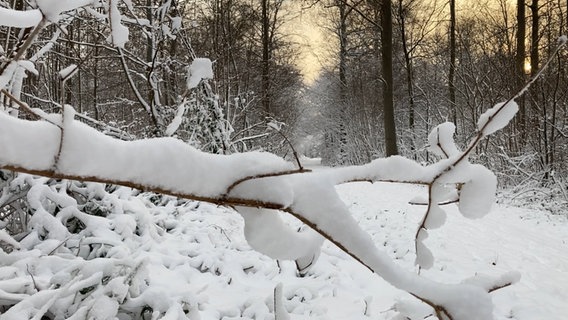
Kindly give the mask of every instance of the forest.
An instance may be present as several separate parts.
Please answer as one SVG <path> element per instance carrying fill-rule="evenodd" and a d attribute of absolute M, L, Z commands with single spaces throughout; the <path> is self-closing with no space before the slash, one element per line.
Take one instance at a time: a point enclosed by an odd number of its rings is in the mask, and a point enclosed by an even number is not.
<path fill-rule="evenodd" d="M 558 37 L 566 33 L 568 4 L 561 1 L 477 1 L 473 3 L 432 0 L 393 1 L 390 5 L 388 18 L 382 19 L 381 1 L 214 1 L 120 2 L 121 18 L 129 32 L 126 39 L 109 39 L 111 25 L 99 23 L 106 18 L 103 8 L 90 9 L 62 18 L 42 31 L 27 53 L 36 64 L 36 71 L 10 84 L 10 92 L 32 107 L 52 112 L 67 104 L 73 105 L 84 120 L 124 139 L 167 135 L 167 127 L 179 113 L 182 120 L 174 135 L 205 151 L 224 154 L 254 150 L 267 150 L 283 156 L 292 156 L 291 146 L 282 135 L 266 132 L 266 124 L 273 121 L 284 125 L 283 133 L 300 152 L 311 157 L 321 157 L 327 165 L 362 164 L 383 155 L 401 154 L 423 162 L 430 161 L 422 139 L 435 125 L 447 120 L 456 123 L 458 144 L 468 140 L 481 112 L 496 103 L 514 96 L 554 52 Z M 556 53 L 548 69 L 519 101 L 521 111 L 514 124 L 501 134 L 478 147 L 477 156 L 499 174 L 501 183 L 531 189 L 545 184 L 559 190 L 564 183 L 567 137 L 565 52 Z M 316 50 L 322 70 L 312 83 L 306 85 L 298 59 L 302 44 L 286 24 L 303 22 L 299 16 L 314 20 L 329 41 Z M 196 56 L 213 60 L 214 78 L 198 90 L 186 91 L 187 69 Z M 2 27 L 2 51 L 5 56 L 16 53 L 31 28 Z M 24 9 L 28 6 L 23 0 L 2 3 L 5 8 Z M 72 82 L 62 78 L 60 72 L 69 66 L 73 71 Z M 382 57 L 390 57 L 384 67 Z"/>
<path fill-rule="evenodd" d="M 446 205 L 467 219 L 485 217 L 495 201 L 541 210 L 544 215 L 565 216 L 568 209 L 568 91 L 566 39 L 568 32 L 568 2 L 563 0 L 486 0 L 482 1 L 432 0 L 0 0 L 0 319 L 296 319 L 306 298 L 286 291 L 286 285 L 256 281 L 274 289 L 260 306 L 247 300 L 230 312 L 201 298 L 199 292 L 216 293 L 190 286 L 192 280 L 226 282 L 273 272 L 285 274 L 281 260 L 294 262 L 294 277 L 313 277 L 322 256 L 329 255 L 329 242 L 358 264 L 415 300 L 409 304 L 427 307 L 423 313 L 393 306 L 394 319 L 486 320 L 496 315 L 489 295 L 515 286 L 521 275 L 515 271 L 497 269 L 490 277 L 468 274 L 449 284 L 426 272 L 437 265 L 427 238 L 447 222 Z M 393 183 L 424 186 L 425 197 L 406 201 L 423 208 L 411 231 L 407 253 L 385 251 L 352 215 L 353 205 L 345 204 L 335 186 L 360 182 Z M 308 24 L 326 40 L 311 46 L 295 24 Z M 167 282 L 183 273 L 191 289 L 178 287 L 163 295 Z M 317 74 L 306 77 L 305 54 L 315 56 Z M 238 223 L 242 242 L 232 242 L 234 225 Z M 369 318 L 371 301 L 364 297 L 364 316 Z M 219 217 L 236 212 L 242 221 Z M 396 264 L 410 255 L 411 267 Z M 263 264 L 266 256 L 275 260 L 271 268 Z M 189 242 L 191 250 L 180 245 L 180 241 Z M 218 244 L 228 238 L 229 247 Z M 305 164 L 316 160 L 315 169 Z"/>
<path fill-rule="evenodd" d="M 317 136 L 303 153 L 311 157 L 321 156 L 327 164 L 361 164 L 380 156 L 397 154 L 428 161 L 424 146 L 420 140 L 437 124 L 449 119 L 457 125 L 458 142 L 467 141 L 481 112 L 496 103 L 514 96 L 554 52 L 558 37 L 566 33 L 568 6 L 561 1 L 479 1 L 472 3 L 432 0 L 397 1 L 391 4 L 388 28 L 382 25 L 380 1 L 215 1 L 126 2 L 121 18 L 129 31 L 128 39 L 109 39 L 109 26 L 99 22 L 106 17 L 102 9 L 71 15 L 45 28 L 28 52 L 37 51 L 30 59 L 37 62 L 37 75 L 31 74 L 12 84 L 14 95 L 32 106 L 50 112 L 66 103 L 75 106 L 79 114 L 125 138 L 165 136 L 167 127 L 178 112 L 183 114 L 183 123 L 175 132 L 177 137 L 208 152 L 227 153 L 263 149 L 287 156 L 291 148 L 280 135 L 266 135 L 266 123 L 273 120 L 285 125 L 285 134 L 297 146 L 308 133 Z M 547 71 L 520 100 L 521 112 L 514 125 L 478 150 L 477 154 L 505 176 L 509 185 L 534 182 L 547 183 L 564 175 L 566 136 L 565 60 L 559 51 Z M 309 10 L 317 10 L 318 24 L 331 39 L 325 47 L 313 49 L 320 52 L 322 69 L 314 83 L 306 85 L 297 62 L 301 45 L 284 24 Z M 184 85 L 188 67 L 196 56 L 214 60 L 214 79 L 200 92 L 187 92 Z M 26 36 L 26 28 L 2 28 L 2 52 L 9 57 Z M 392 80 L 392 98 L 383 99 L 383 82 Z M 64 81 L 59 72 L 71 66 L 74 71 L 72 81 Z M 392 48 L 384 49 L 382 32 L 389 29 Z M 25 1 L 4 2 L 3 7 L 26 8 Z M 383 49 L 392 52 L 388 68 L 382 65 Z M 384 68 L 392 70 L 391 80 L 385 75 Z M 385 135 L 392 145 L 387 153 Z M 391 101 L 393 106 L 385 108 L 385 101 Z"/>

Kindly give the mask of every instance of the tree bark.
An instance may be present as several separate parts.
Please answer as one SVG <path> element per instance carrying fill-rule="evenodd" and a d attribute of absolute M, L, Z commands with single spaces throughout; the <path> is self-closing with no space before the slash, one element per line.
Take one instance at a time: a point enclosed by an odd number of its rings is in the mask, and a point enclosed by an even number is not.
<path fill-rule="evenodd" d="M 386 156 L 398 155 L 396 129 L 394 116 L 393 71 L 392 19 L 392 5 L 390 0 L 382 0 L 381 5 L 381 44 L 383 83 L 383 89 L 384 133 L 385 140 Z"/>
<path fill-rule="evenodd" d="M 340 103 L 339 110 L 340 114 L 339 125 L 339 161 L 341 164 L 345 164 L 347 157 L 346 153 L 347 137 L 346 126 L 345 124 L 347 112 L 347 80 L 346 76 L 347 68 L 347 20 L 348 12 L 345 2 L 341 1 L 338 1 L 339 17 L 339 31 L 338 29 L 340 46 L 339 55 L 339 78 L 340 82 L 339 85 Z"/>
<path fill-rule="evenodd" d="M 521 89 L 524 85 L 525 81 L 525 54 L 526 50 L 525 46 L 526 30 L 526 25 L 525 0 L 517 0 L 517 24 L 516 47 L 515 65 L 516 81 L 516 86 L 514 91 Z M 520 143 L 524 142 L 526 135 L 526 113 L 525 100 L 522 96 L 518 98 L 519 108 L 519 113 L 517 119 L 517 127 L 520 134 Z"/>
<path fill-rule="evenodd" d="M 456 19 L 455 0 L 450 0 L 450 29 L 449 40 L 450 44 L 449 48 L 450 52 L 450 59 L 448 79 L 449 94 L 450 110 L 453 122 L 457 127 L 457 111 L 456 94 L 455 81 L 456 59 Z"/>
<path fill-rule="evenodd" d="M 540 59 L 539 54 L 539 23 L 538 0 L 532 0 L 532 3 L 530 7 L 531 11 L 532 20 L 531 27 L 531 51 L 530 56 L 531 72 L 531 76 L 535 75 L 539 68 Z"/>
<path fill-rule="evenodd" d="M 262 24 L 262 82 L 261 86 L 262 104 L 263 108 L 267 115 L 270 115 L 271 112 L 270 107 L 269 83 L 270 79 L 269 77 L 270 67 L 270 40 L 269 19 L 270 21 L 269 12 L 269 0 L 262 0 L 262 18 L 261 16 Z"/>
<path fill-rule="evenodd" d="M 407 43 L 406 20 L 406 14 L 403 7 L 403 0 L 399 0 L 398 5 L 398 13 L 400 21 L 400 28 L 402 45 L 405 63 L 406 70 L 407 86 L 407 91 L 409 102 L 409 116 L 408 121 L 409 129 L 411 134 L 410 141 L 410 148 L 412 153 L 414 153 L 415 149 L 415 108 L 413 72 L 413 67 L 411 53 L 408 47 Z M 416 154 L 413 154 L 415 161 L 416 159 Z"/>

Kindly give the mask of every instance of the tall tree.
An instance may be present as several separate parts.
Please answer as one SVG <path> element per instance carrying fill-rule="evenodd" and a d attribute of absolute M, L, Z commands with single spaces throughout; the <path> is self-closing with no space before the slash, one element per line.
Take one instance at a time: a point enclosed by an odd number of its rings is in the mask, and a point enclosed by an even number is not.
<path fill-rule="evenodd" d="M 525 79 L 525 55 L 526 49 L 525 45 L 526 31 L 526 25 L 525 0 L 517 0 L 517 23 L 516 46 L 515 64 L 516 82 L 516 88 L 513 90 L 519 90 L 524 85 Z M 521 134 L 521 144 L 526 133 L 526 118 L 525 101 L 524 97 L 520 97 L 518 102 L 519 104 L 519 114 L 517 120 L 518 128 Z"/>
<path fill-rule="evenodd" d="M 339 153 L 339 159 L 340 163 L 345 164 L 347 155 L 346 156 L 347 148 L 346 149 L 347 141 L 347 136 L 345 119 L 347 114 L 347 103 L 348 105 L 347 96 L 347 43 L 348 39 L 347 34 L 347 19 L 351 10 L 344 1 L 338 1 L 337 4 L 339 11 L 339 25 L 338 30 L 340 51 L 339 49 L 339 100 L 341 117 L 339 125 L 339 144 L 340 148 Z"/>
<path fill-rule="evenodd" d="M 262 88 L 261 97 L 263 108 L 267 115 L 271 114 L 270 105 L 270 52 L 271 54 L 270 45 L 270 21 L 269 8 L 270 0 L 261 0 L 262 2 L 261 16 L 262 30 Z"/>
<path fill-rule="evenodd" d="M 394 113 L 394 95 L 393 91 L 394 86 L 393 73 L 393 31 L 392 24 L 392 5 L 390 0 L 381 0 L 381 8 L 381 61 L 383 81 L 383 105 L 385 150 L 387 156 L 398 155 L 396 128 Z"/>
<path fill-rule="evenodd" d="M 409 102 L 409 115 L 408 124 L 410 132 L 414 136 L 415 118 L 415 105 L 413 77 L 414 70 L 413 69 L 412 56 L 411 49 L 408 44 L 407 23 L 408 8 L 410 5 L 405 5 L 403 0 L 398 0 L 398 15 L 402 46 L 403 51 L 407 84 L 407 90 Z M 414 150 L 414 137 L 411 136 L 411 150 Z"/>
<path fill-rule="evenodd" d="M 456 93 L 455 82 L 456 60 L 456 15 L 455 0 L 449 0 L 450 14 L 449 46 L 450 56 L 448 79 L 449 96 L 450 108 L 453 122 L 457 125 L 457 114 Z"/>
<path fill-rule="evenodd" d="M 539 68 L 539 39 L 540 35 L 539 22 L 539 0 L 532 0 L 530 7 L 532 19 L 531 24 L 531 45 L 530 58 L 531 72 L 531 76 L 535 75 Z"/>

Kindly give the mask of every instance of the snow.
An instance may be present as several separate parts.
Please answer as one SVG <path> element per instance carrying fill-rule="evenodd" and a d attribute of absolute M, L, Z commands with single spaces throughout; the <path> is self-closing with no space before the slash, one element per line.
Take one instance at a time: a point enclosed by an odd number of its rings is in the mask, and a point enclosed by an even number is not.
<path fill-rule="evenodd" d="M 256 152 L 226 156 L 203 153 L 180 141 L 172 138 L 151 139 L 128 142 L 113 139 L 77 121 L 65 125 L 64 145 L 57 165 L 53 162 L 59 148 L 60 128 L 46 122 L 32 122 L 14 118 L 0 113 L 0 148 L 3 152 L 0 158 L 0 165 L 22 165 L 35 170 L 50 170 L 56 165 L 60 171 L 79 176 L 96 176 L 111 180 L 116 179 L 168 189 L 176 192 L 208 197 L 216 197 L 224 194 L 232 183 L 242 178 L 266 173 L 291 170 L 294 165 L 274 155 L 261 152 Z M 55 123 L 61 123 L 60 115 L 51 117 Z M 162 172 L 160 176 L 148 175 L 149 172 Z M 24 144 L 29 148 L 20 148 Z M 132 168 L 126 171 L 122 168 Z"/>
<path fill-rule="evenodd" d="M 177 109 L 176 114 L 174 118 L 170 124 L 167 127 L 165 131 L 165 135 L 167 136 L 171 136 L 177 131 L 183 120 L 183 116 L 185 112 L 185 104 L 180 104 Z"/>
<path fill-rule="evenodd" d="M 426 229 L 430 230 L 437 229 L 443 226 L 446 220 L 446 214 L 444 210 L 438 205 L 433 203 L 425 223 L 425 225 Z"/>
<path fill-rule="evenodd" d="M 4 242 L 16 248 L 20 248 L 20 247 L 19 243 L 10 236 L 4 229 L 0 229 L 0 242 Z"/>
<path fill-rule="evenodd" d="M 171 18 L 172 24 L 172 33 L 177 33 L 182 27 L 182 18 L 180 17 L 173 17 Z"/>
<path fill-rule="evenodd" d="M 396 319 L 397 314 L 403 314 L 411 319 L 424 319 L 432 310 L 404 292 L 394 288 L 362 267 L 355 261 L 329 242 L 324 244 L 319 260 L 303 279 L 296 276 L 293 263 L 285 261 L 277 262 L 251 249 L 243 236 L 243 220 L 232 210 L 203 203 L 192 202 L 177 204 L 173 198 L 159 206 L 144 203 L 147 195 L 125 197 L 128 189 L 122 188 L 104 197 L 106 202 L 112 199 L 116 206 L 137 208 L 137 214 L 150 219 L 148 226 L 155 224 L 169 230 L 158 237 L 159 241 L 149 243 L 150 235 L 129 237 L 115 245 L 129 252 L 129 257 L 101 259 L 86 261 L 71 255 L 64 259 L 32 251 L 16 251 L 10 254 L 0 252 L 0 301 L 10 292 L 6 281 L 21 273 L 27 284 L 34 288 L 25 266 L 29 266 L 38 283 L 48 282 L 64 284 L 64 290 L 96 283 L 115 268 L 130 270 L 122 276 L 114 276 L 106 287 L 107 292 L 95 288 L 92 293 L 93 314 L 112 312 L 116 299 L 129 296 L 129 305 L 144 303 L 171 316 L 180 312 L 183 306 L 204 320 L 237 317 L 241 319 L 271 319 L 275 300 L 275 290 L 281 282 L 281 303 L 291 319 L 375 319 L 379 320 Z M 492 293 L 494 319 L 532 320 L 537 319 L 562 320 L 567 313 L 568 258 L 565 254 L 568 241 L 568 223 L 556 217 L 512 207 L 496 206 L 490 215 L 480 220 L 463 219 L 454 205 L 444 207 L 449 216 L 442 232 L 434 232 L 425 240 L 437 258 L 432 269 L 420 271 L 424 276 L 448 283 L 465 282 L 486 288 L 490 284 L 514 281 L 521 277 L 518 283 Z M 426 188 L 412 185 L 361 182 L 342 185 L 336 189 L 352 212 L 355 219 L 401 268 L 414 270 L 413 234 L 423 212 L 423 207 L 406 205 L 407 201 L 419 194 L 426 195 Z M 141 295 L 124 285 L 125 277 L 141 263 L 138 273 Z M 1 315 L 0 319 L 22 319 L 23 315 L 36 309 L 27 304 Z M 123 223 L 125 217 L 135 218 L 133 211 L 118 210 L 107 218 L 115 224 Z M 42 305 L 50 300 L 56 292 L 47 290 L 44 297 L 38 293 L 33 305 Z M 67 285 L 80 265 L 84 266 L 79 284 Z M 63 299 L 53 305 L 63 308 Z"/>
<path fill-rule="evenodd" d="M 501 129 L 506 126 L 515 115 L 519 108 L 515 101 L 512 100 L 505 103 L 499 103 L 482 114 L 479 118 L 477 125 L 478 130 L 485 136 L 489 135 Z"/>
<path fill-rule="evenodd" d="M 469 218 L 480 218 L 486 215 L 490 211 L 495 199 L 497 180 L 496 176 L 489 170 L 481 165 L 476 164 L 471 166 L 470 173 L 471 180 L 463 185 L 460 191 L 459 209 L 462 215 Z"/>
<path fill-rule="evenodd" d="M 284 306 L 284 302 L 285 300 L 282 293 L 283 289 L 283 287 L 282 283 L 279 283 L 276 287 L 274 291 L 274 308 L 275 320 L 290 320 L 290 316 L 289 315 L 286 311 Z"/>
<path fill-rule="evenodd" d="M 428 137 L 429 146 L 428 150 L 433 153 L 441 157 L 447 158 L 455 155 L 459 153 L 458 149 L 455 145 L 453 138 L 455 131 L 455 126 L 452 122 L 447 122 L 437 126 L 437 127 L 433 129 Z"/>
<path fill-rule="evenodd" d="M 274 259 L 289 260 L 294 260 L 306 257 L 311 258 L 319 253 L 320 247 L 324 239 L 318 234 L 309 228 L 307 232 L 300 233 L 290 229 L 279 216 L 280 212 L 272 210 L 242 207 L 236 207 L 237 212 L 239 212 L 244 219 L 244 234 L 247 241 L 250 246 L 257 251 L 267 255 Z"/>
<path fill-rule="evenodd" d="M 279 131 L 281 131 L 282 128 L 285 124 L 283 122 L 277 121 L 273 119 L 267 123 L 267 127 L 272 130 Z"/>
<path fill-rule="evenodd" d="M 20 60 L 16 62 L 19 64 L 17 65 L 23 68 L 27 71 L 37 76 L 39 73 L 35 67 L 33 63 L 33 62 L 25 60 Z"/>
<path fill-rule="evenodd" d="M 122 17 L 118 8 L 118 0 L 109 0 L 109 17 L 111 30 L 111 34 L 107 40 L 115 46 L 119 48 L 123 48 L 129 38 L 129 29 L 121 23 Z"/>
<path fill-rule="evenodd" d="M 397 238 L 392 234 L 378 242 L 372 232 L 363 232 L 368 225 L 361 223 L 348 198 L 341 200 L 336 183 L 356 179 L 432 182 L 429 198 L 433 200 L 424 225 L 428 230 L 443 227 L 445 232 L 456 213 L 446 214 L 436 203 L 456 196 L 454 183 L 463 183 L 458 207 L 465 218 L 479 218 L 491 210 L 497 179 L 483 166 L 470 164 L 455 147 L 451 138 L 454 128 L 446 124 L 435 129 L 432 139 L 447 158 L 427 167 L 397 156 L 375 161 L 363 166 L 242 180 L 249 177 L 295 169 L 293 164 L 271 154 L 261 152 L 234 154 L 232 156 L 205 154 L 173 138 L 149 139 L 128 142 L 112 139 L 73 119 L 75 110 L 65 105 L 63 115 L 42 115 L 51 122 L 18 120 L 0 112 L 0 165 L 24 166 L 31 170 L 51 170 L 72 177 L 130 182 L 175 193 L 220 200 L 223 196 L 274 204 L 321 233 L 344 252 L 339 256 L 355 260 L 401 291 L 442 306 L 459 320 L 490 320 L 495 310 L 487 289 L 518 280 L 518 275 L 506 270 L 482 279 L 463 281 L 485 267 L 455 277 L 436 278 L 436 273 L 429 273 L 445 260 L 433 259 L 438 256 L 436 239 L 443 232 L 416 231 L 405 240 L 413 246 L 397 245 L 394 257 L 387 242 Z M 49 260 L 54 252 L 66 257 L 84 258 L 68 265 L 81 274 L 73 285 L 58 286 L 53 295 L 65 295 L 67 291 L 88 290 L 88 301 L 75 314 L 77 318 L 82 311 L 85 317 L 97 304 L 105 304 L 110 308 L 100 310 L 99 318 L 118 312 L 114 303 L 108 303 L 106 290 L 116 291 L 115 301 L 127 291 L 131 294 L 125 309 L 147 306 L 156 313 L 170 318 L 191 311 L 206 319 L 208 313 L 203 311 L 207 302 L 187 298 L 189 289 L 183 286 L 174 290 L 160 281 L 180 278 L 182 271 L 193 288 L 200 288 L 188 297 L 198 297 L 209 286 L 193 273 L 211 273 L 221 286 L 215 289 L 234 295 L 237 291 L 227 291 L 229 285 L 247 283 L 248 270 L 259 270 L 260 266 L 250 261 L 264 261 L 262 253 L 274 259 L 294 260 L 302 275 L 308 277 L 316 272 L 326 253 L 323 239 L 308 227 L 300 228 L 300 221 L 282 219 L 278 210 L 235 207 L 243 218 L 242 235 L 236 232 L 229 235 L 222 226 L 223 236 L 230 241 L 240 236 L 243 241 L 237 245 L 237 256 L 247 247 L 259 251 L 245 264 L 227 258 L 231 251 L 218 250 L 218 239 L 211 239 L 211 232 L 196 232 L 180 218 L 184 211 L 193 224 L 196 207 L 180 207 L 171 202 L 156 206 L 145 197 L 130 199 L 130 193 L 120 188 L 111 197 L 106 191 L 94 189 L 89 192 L 102 196 L 110 211 L 101 216 L 81 213 L 75 200 L 63 192 L 56 192 L 43 183 L 33 184 L 27 196 L 34 213 L 30 221 L 32 232 L 19 244 L 24 250 L 39 250 L 45 258 L 16 263 L 30 263 L 41 278 L 42 288 L 49 288 L 45 284 L 63 276 L 55 271 L 54 265 L 40 260 Z M 270 305 L 250 296 L 237 302 L 241 307 L 220 310 L 220 306 L 211 307 L 211 318 L 223 316 L 270 317 Z M 291 314 L 305 314 L 311 308 L 302 303 L 318 296 L 318 289 L 297 289 L 289 300 L 295 304 L 286 310 Z M 41 310 L 33 310 L 40 303 L 50 309 L 54 302 L 47 301 L 40 294 L 22 298 L 22 303 L 11 309 L 42 313 Z M 481 130 L 501 125 L 508 109 L 495 109 Z M 268 279 L 280 278 L 275 275 L 288 272 L 281 266 L 262 273 Z M 373 309 L 367 305 L 378 299 L 369 298 L 368 292 L 359 301 L 366 306 L 361 315 L 368 315 Z M 387 195 L 387 201 L 393 201 L 394 192 L 368 192 L 372 203 L 377 203 L 377 195 Z M 126 280 L 109 287 L 105 283 L 109 277 L 124 276 Z M 463 234 L 451 240 L 468 249 L 468 239 Z M 72 232 L 71 222 L 83 225 L 80 239 Z M 71 306 L 62 300 L 57 307 L 60 315 Z M 414 262 L 426 269 L 419 276 L 415 271 Z M 317 315 L 327 314 L 327 308 L 311 309 Z M 207 208 L 207 205 L 197 204 L 210 214 L 217 209 Z M 423 208 L 415 215 L 419 220 L 424 216 Z M 201 244 L 208 244 L 208 251 L 200 252 Z M 365 208 L 364 215 L 378 211 Z M 421 195 L 417 192 L 401 203 Z M 401 267 L 400 260 L 413 262 Z M 203 221 L 208 219 L 205 214 L 196 217 Z M 53 205 L 62 208 L 53 214 Z M 390 307 L 404 313 L 403 307 Z M 272 289 L 263 296 L 270 297 Z M 13 267 L 7 259 L 6 267 Z"/>
<path fill-rule="evenodd" d="M 192 62 L 188 69 L 187 88 L 190 89 L 197 87 L 203 79 L 211 79 L 214 77 L 211 60 L 207 58 L 195 58 Z"/>
<path fill-rule="evenodd" d="M 0 26 L 23 28 L 33 27 L 37 25 L 41 21 L 42 17 L 42 12 L 38 9 L 23 11 L 19 11 L 0 7 Z"/>
<path fill-rule="evenodd" d="M 424 240 L 429 236 L 428 232 L 425 230 L 421 230 L 416 239 L 416 250 L 415 254 L 416 254 L 415 264 L 426 270 L 431 269 L 434 263 L 434 257 L 430 249 L 424 244 Z"/>
<path fill-rule="evenodd" d="M 546 217 L 545 213 L 532 213 L 520 208 L 495 206 L 490 214 L 479 220 L 464 219 L 458 213 L 456 205 L 444 206 L 448 214 L 447 221 L 441 232 L 432 232 L 425 241 L 432 250 L 436 260 L 431 270 L 422 270 L 421 274 L 430 278 L 446 282 L 452 282 L 470 277 L 479 272 L 489 274 L 493 279 L 503 277 L 510 281 L 518 280 L 518 274 L 511 273 L 512 269 L 520 272 L 521 278 L 518 283 L 492 293 L 495 319 L 527 319 L 563 319 L 568 310 L 566 292 L 560 293 L 568 284 L 568 258 L 564 253 L 568 248 L 568 223 L 558 217 Z M 413 238 L 416 226 L 422 216 L 424 208 L 420 206 L 407 206 L 406 202 L 419 194 L 426 194 L 426 187 L 397 184 L 376 183 L 378 184 L 356 183 L 338 187 L 342 196 L 346 201 L 365 230 L 370 233 L 377 243 L 386 243 L 390 256 L 399 257 L 396 262 L 410 269 L 413 263 Z M 527 215 L 539 217 L 531 220 L 523 217 Z M 390 319 L 387 313 L 377 319 Z M 383 305 L 382 310 L 388 309 L 389 305 Z M 325 259 L 326 249 L 320 260 Z"/>
<path fill-rule="evenodd" d="M 66 80 L 73 76 L 79 70 L 77 65 L 75 64 L 70 64 L 70 65 L 63 69 L 59 71 L 59 77 L 62 79 Z"/>
<path fill-rule="evenodd" d="M 17 61 L 12 61 L 10 62 L 9 62 L 4 71 L 5 72 L 0 75 L 0 89 L 3 89 L 7 87 L 10 81 L 18 68 L 18 64 Z"/>
<path fill-rule="evenodd" d="M 51 22 L 56 22 L 59 20 L 61 13 L 79 8 L 85 6 L 92 4 L 95 1 L 91 0 L 36 0 L 37 5 L 45 17 Z"/>

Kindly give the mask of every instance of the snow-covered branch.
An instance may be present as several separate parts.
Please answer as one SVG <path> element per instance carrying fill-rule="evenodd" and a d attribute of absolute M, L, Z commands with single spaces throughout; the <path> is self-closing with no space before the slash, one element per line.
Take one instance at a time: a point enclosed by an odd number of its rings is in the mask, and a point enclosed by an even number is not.
<path fill-rule="evenodd" d="M 487 290 L 468 284 L 449 285 L 433 282 L 411 272 L 399 268 L 385 253 L 378 249 L 369 236 L 363 232 L 335 191 L 335 184 L 353 179 L 411 181 L 433 181 L 437 179 L 445 183 L 464 183 L 459 205 L 465 215 L 479 216 L 479 206 L 472 207 L 473 203 L 482 203 L 480 211 L 484 213 L 488 210 L 487 189 L 492 190 L 492 186 L 487 187 L 486 180 L 478 181 L 479 173 L 485 168 L 461 166 L 445 171 L 452 157 L 425 168 L 412 161 L 399 157 L 376 160 L 366 166 L 350 167 L 333 170 L 297 173 L 292 164 L 272 154 L 259 152 L 236 154 L 228 156 L 203 153 L 172 137 L 125 142 L 111 138 L 73 119 L 73 112 L 66 112 L 64 122 L 61 115 L 46 115 L 48 121 L 25 121 L 0 112 L 0 149 L 4 151 L 0 156 L 0 168 L 57 178 L 111 183 L 235 207 L 245 219 L 245 235 L 253 248 L 274 258 L 304 261 L 317 257 L 323 236 L 393 285 L 414 295 L 454 319 L 490 319 L 492 310 Z M 318 233 L 295 233 L 278 218 L 277 209 L 292 214 Z M 424 225 L 430 227 L 439 223 L 427 220 Z M 443 179 L 439 172 L 446 172 Z"/>

